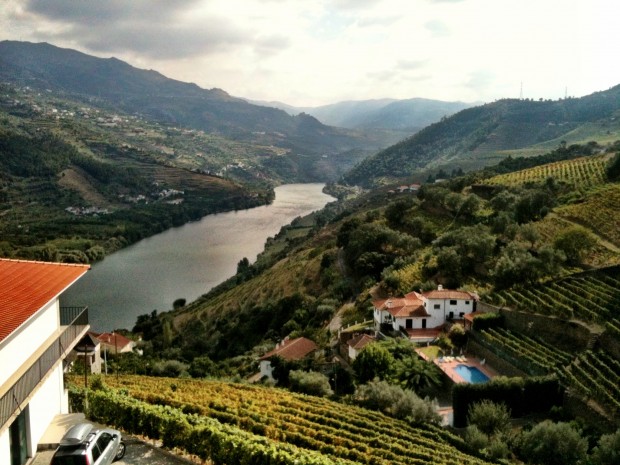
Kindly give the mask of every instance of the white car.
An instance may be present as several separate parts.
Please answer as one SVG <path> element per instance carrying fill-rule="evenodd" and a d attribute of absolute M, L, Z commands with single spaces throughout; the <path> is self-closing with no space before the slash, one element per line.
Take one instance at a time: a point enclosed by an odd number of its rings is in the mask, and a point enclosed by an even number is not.
<path fill-rule="evenodd" d="M 54 454 L 50 465 L 108 465 L 117 460 L 119 460 L 125 455 L 125 446 L 119 431 L 105 428 L 101 429 L 96 429 L 91 423 L 80 423 L 70 428 L 65 434 L 61 440 L 57 449 Z"/>

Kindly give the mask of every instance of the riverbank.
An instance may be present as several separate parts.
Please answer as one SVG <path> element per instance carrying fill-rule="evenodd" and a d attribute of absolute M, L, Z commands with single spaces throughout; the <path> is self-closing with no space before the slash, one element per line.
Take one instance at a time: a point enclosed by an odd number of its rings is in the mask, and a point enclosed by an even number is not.
<path fill-rule="evenodd" d="M 61 298 L 61 305 L 88 305 L 92 328 L 97 331 L 106 331 L 122 328 L 131 329 L 139 315 L 170 310 L 174 301 L 181 298 L 191 302 L 235 274 L 240 261 L 246 257 L 251 264 L 263 250 L 267 239 L 279 233 L 282 227 L 296 219 L 320 209 L 334 198 L 322 192 L 324 184 L 290 184 L 276 187 L 274 202 L 250 209 L 209 215 L 199 220 L 163 232 L 142 240 L 111 255 L 93 266 L 90 272 L 67 291 Z"/>

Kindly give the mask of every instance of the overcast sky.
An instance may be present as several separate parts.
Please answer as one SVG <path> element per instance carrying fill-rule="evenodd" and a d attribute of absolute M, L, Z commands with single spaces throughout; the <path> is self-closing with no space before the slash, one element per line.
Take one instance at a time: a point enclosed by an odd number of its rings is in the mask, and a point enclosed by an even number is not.
<path fill-rule="evenodd" d="M 154 69 L 167 76 L 208 88 L 218 87 L 236 96 L 260 100 L 276 100 L 299 106 L 313 106 L 347 100 L 424 97 L 433 99 L 488 102 L 499 98 L 520 97 L 554 99 L 568 96 L 581 96 L 620 84 L 620 28 L 617 23 L 620 16 L 620 0 L 53 0 L 0 0 L 0 39 L 46 42 L 102 57 L 114 56 L 140 68 Z"/>

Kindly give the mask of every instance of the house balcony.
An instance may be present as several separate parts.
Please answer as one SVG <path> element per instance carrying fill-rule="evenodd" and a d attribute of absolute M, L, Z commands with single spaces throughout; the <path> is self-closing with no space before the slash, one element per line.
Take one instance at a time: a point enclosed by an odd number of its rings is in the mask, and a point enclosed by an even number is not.
<path fill-rule="evenodd" d="M 56 332 L 42 344 L 38 350 L 26 361 L 0 389 L 0 431 L 6 427 L 28 402 L 38 387 L 57 366 L 66 358 L 89 329 L 87 307 L 60 307 L 60 326 Z"/>

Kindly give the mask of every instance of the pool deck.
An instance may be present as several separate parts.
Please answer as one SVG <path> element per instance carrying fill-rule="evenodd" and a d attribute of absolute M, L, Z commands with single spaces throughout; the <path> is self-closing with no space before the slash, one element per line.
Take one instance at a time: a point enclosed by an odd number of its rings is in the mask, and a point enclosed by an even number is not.
<path fill-rule="evenodd" d="M 457 374 L 455 370 L 458 365 L 465 365 L 476 368 L 486 375 L 490 379 L 498 375 L 498 373 L 486 364 L 485 361 L 475 357 L 467 356 L 448 356 L 440 357 L 430 360 L 422 353 L 418 352 L 419 355 L 426 360 L 435 363 L 454 383 L 467 383 L 467 381 Z"/>

